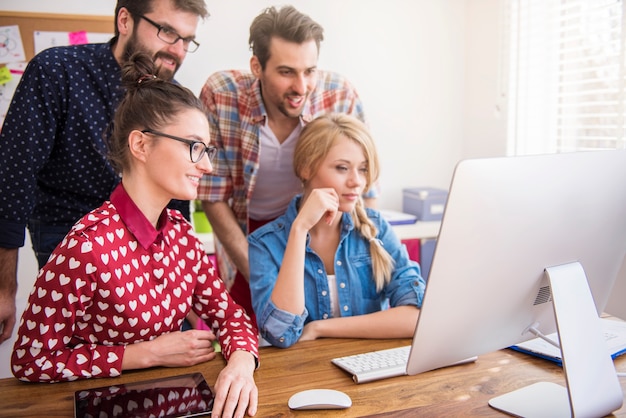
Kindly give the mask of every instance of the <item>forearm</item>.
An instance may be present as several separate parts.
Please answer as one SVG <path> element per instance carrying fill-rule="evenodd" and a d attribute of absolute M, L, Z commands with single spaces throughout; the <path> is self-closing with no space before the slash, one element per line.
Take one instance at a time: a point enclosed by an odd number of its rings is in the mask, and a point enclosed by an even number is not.
<path fill-rule="evenodd" d="M 240 273 L 249 281 L 248 245 L 247 238 L 239 226 L 232 210 L 226 202 L 213 202 L 203 201 L 202 205 L 215 235 L 222 245 Z"/>
<path fill-rule="evenodd" d="M 242 350 L 235 350 L 231 355 L 228 360 L 228 365 L 239 370 L 246 373 L 253 374 L 257 367 L 257 357 L 252 353 L 248 351 Z"/>
<path fill-rule="evenodd" d="M 17 345 L 12 355 L 11 363 L 15 377 L 23 381 L 38 382 L 58 382 L 97 377 L 116 377 L 120 375 L 124 347 L 119 345 L 110 346 L 85 344 L 77 347 L 63 346 L 58 342 L 70 338 L 70 333 L 60 331 L 58 338 L 48 339 L 42 344 L 35 338 L 32 342 L 25 337 L 34 333 L 23 326 L 19 331 L 17 342 L 27 341 L 27 343 Z M 42 323 L 36 329 L 41 329 Z M 45 327 L 51 327 L 47 323 Z"/>
<path fill-rule="evenodd" d="M 17 289 L 17 276 L 18 248 L 7 249 L 5 248 L 0 248 L 0 294 L 15 296 Z"/>
<path fill-rule="evenodd" d="M 122 370 L 127 370 L 142 369 L 156 366 L 158 365 L 152 350 L 150 348 L 150 341 L 146 341 L 127 345 L 125 348 L 124 355 L 122 361 Z"/>
<path fill-rule="evenodd" d="M 17 267 L 18 249 L 8 249 L 0 248 L 0 344 L 11 337 L 16 321 L 16 306 L 17 278 Z"/>
<path fill-rule="evenodd" d="M 273 303 L 280 309 L 300 316 L 304 310 L 305 305 L 304 282 L 304 268 L 305 258 L 307 229 L 300 227 L 297 219 L 292 226 L 283 258 L 273 291 L 271 297 Z"/>
<path fill-rule="evenodd" d="M 401 306 L 364 315 L 328 319 L 316 321 L 312 323 L 314 332 L 316 338 L 376 338 L 380 339 L 393 338 L 409 338 L 413 336 L 419 314 L 419 309 L 413 306 Z"/>

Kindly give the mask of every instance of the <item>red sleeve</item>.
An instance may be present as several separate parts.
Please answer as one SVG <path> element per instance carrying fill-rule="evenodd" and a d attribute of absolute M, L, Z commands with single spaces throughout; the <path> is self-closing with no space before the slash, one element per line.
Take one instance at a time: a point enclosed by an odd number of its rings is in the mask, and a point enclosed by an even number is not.
<path fill-rule="evenodd" d="M 79 235 L 69 235 L 53 253 L 50 260 L 40 271 L 19 326 L 17 339 L 11 359 L 12 371 L 15 377 L 21 380 L 35 382 L 46 382 L 68 381 L 90 377 L 112 377 L 120 375 L 124 348 L 120 345 L 96 345 L 81 337 L 77 337 L 94 318 L 89 318 L 90 314 L 86 313 L 93 297 L 97 276 L 92 259 L 94 252 L 84 250 L 93 246 L 89 240 Z"/>
<path fill-rule="evenodd" d="M 194 297 L 194 310 L 214 331 L 218 337 L 224 357 L 227 361 L 235 350 L 242 350 L 250 352 L 258 359 L 258 336 L 249 316 L 245 312 L 245 310 L 232 299 L 224 283 L 215 273 L 215 269 L 205 253 L 201 258 L 201 266 L 199 271 L 197 288 Z M 204 253 L 202 245 L 198 240 L 195 248 Z"/>

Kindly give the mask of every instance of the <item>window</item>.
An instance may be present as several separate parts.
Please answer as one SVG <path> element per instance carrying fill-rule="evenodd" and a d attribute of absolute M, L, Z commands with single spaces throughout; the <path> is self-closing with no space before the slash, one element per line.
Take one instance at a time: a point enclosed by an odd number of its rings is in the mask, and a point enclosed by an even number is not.
<path fill-rule="evenodd" d="M 625 128 L 626 70 L 625 60 L 626 34 L 623 17 L 625 12 L 624 2 L 615 0 L 507 0 L 509 26 L 509 115 L 508 148 L 509 154 L 516 155 L 574 151 L 581 150 L 626 148 Z"/>

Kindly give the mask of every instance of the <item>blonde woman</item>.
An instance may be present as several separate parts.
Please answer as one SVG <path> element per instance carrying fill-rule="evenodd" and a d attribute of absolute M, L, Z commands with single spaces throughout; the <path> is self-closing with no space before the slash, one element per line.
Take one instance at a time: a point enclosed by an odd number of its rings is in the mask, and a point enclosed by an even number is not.
<path fill-rule="evenodd" d="M 354 117 L 343 114 L 331 114 L 315 119 L 303 129 L 294 154 L 294 171 L 303 184 L 303 194 L 294 198 L 283 216 L 257 230 L 249 236 L 250 284 L 253 304 L 261 336 L 274 346 L 289 347 L 298 341 L 327 337 L 358 338 L 405 338 L 413 335 L 425 287 L 418 264 L 410 260 L 406 250 L 379 212 L 364 207 L 361 196 L 378 179 L 379 165 L 374 142 L 365 125 Z"/>

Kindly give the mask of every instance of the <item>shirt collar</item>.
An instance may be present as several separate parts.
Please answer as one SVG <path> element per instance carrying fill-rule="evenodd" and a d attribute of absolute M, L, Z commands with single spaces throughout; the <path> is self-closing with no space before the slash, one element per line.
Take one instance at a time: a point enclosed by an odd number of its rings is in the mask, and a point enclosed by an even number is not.
<path fill-rule="evenodd" d="M 125 225 L 134 236 L 144 249 L 148 248 L 161 236 L 163 236 L 163 232 L 167 224 L 167 210 L 164 209 L 159 218 L 156 229 L 139 209 L 123 187 L 123 183 L 119 183 L 112 193 L 110 199 L 111 202 L 115 207 Z"/>

